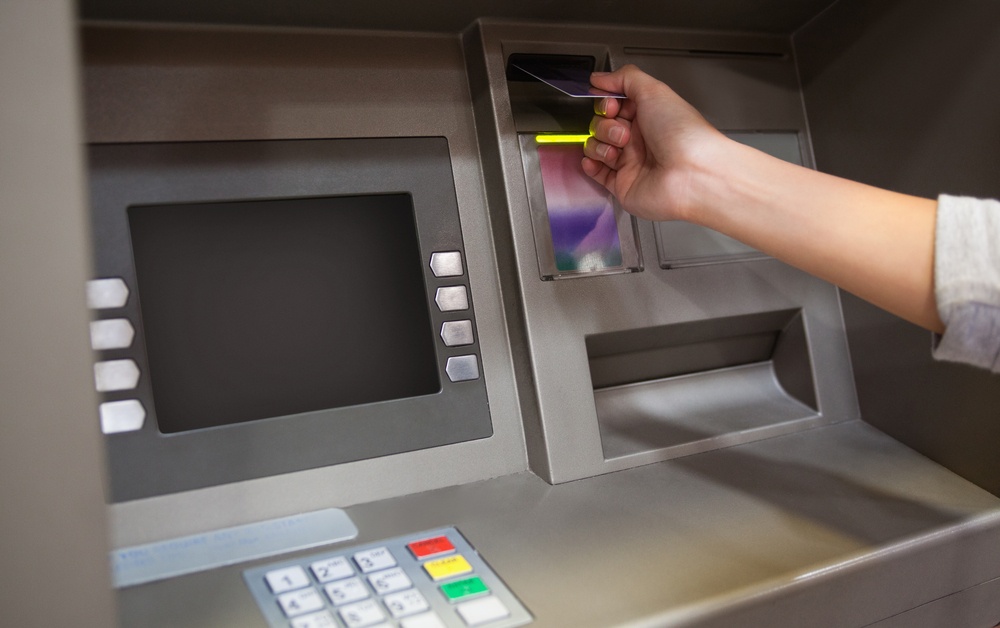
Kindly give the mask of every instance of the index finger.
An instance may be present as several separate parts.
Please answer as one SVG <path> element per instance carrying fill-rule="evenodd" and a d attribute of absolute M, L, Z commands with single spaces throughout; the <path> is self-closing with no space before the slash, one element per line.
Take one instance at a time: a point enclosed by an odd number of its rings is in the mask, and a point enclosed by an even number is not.
<path fill-rule="evenodd" d="M 621 104 L 618 98 L 602 98 L 594 101 L 594 110 L 597 115 L 608 118 L 616 118 L 621 108 Z"/>

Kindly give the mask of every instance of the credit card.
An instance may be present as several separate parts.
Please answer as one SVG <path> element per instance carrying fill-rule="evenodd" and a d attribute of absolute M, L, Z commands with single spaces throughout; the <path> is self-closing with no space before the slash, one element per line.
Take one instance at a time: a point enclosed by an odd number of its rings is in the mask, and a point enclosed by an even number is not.
<path fill-rule="evenodd" d="M 612 98 L 623 99 L 627 97 L 623 94 L 605 91 L 592 86 L 590 82 L 590 72 L 582 68 L 537 64 L 511 64 L 523 72 L 571 97 L 592 98 Z"/>

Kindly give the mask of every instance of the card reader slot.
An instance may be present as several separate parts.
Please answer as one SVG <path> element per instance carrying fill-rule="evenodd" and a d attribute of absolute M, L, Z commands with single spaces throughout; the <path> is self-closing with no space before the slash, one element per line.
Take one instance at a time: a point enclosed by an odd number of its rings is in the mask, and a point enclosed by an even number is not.
<path fill-rule="evenodd" d="M 804 319 L 800 310 L 784 310 L 588 336 L 586 344 L 604 456 L 613 459 L 639 453 L 676 448 L 679 456 L 755 439 L 752 432 L 819 416 Z"/>

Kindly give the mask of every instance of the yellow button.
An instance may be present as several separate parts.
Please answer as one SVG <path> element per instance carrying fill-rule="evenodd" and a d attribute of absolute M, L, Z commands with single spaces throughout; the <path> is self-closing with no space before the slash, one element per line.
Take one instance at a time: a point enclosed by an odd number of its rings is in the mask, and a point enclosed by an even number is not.
<path fill-rule="evenodd" d="M 471 564 L 463 556 L 459 554 L 427 562 L 423 566 L 430 577 L 435 581 L 439 581 L 448 578 L 473 572 Z"/>

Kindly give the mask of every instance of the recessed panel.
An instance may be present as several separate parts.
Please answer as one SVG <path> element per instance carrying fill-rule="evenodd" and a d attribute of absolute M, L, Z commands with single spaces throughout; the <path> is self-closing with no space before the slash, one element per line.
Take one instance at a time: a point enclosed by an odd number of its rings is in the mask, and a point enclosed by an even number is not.
<path fill-rule="evenodd" d="M 521 135 L 521 143 L 540 273 L 543 280 L 596 274 L 625 273 L 641 269 L 633 219 L 620 208 L 612 195 L 583 172 L 581 164 L 583 157 L 583 136 Z"/>
<path fill-rule="evenodd" d="M 94 315 L 127 321 L 136 333 L 130 345 L 101 349 L 95 373 L 102 397 L 113 501 L 123 501 L 487 438 L 492 432 L 476 319 L 448 146 L 445 138 L 385 138 L 375 139 L 94 145 L 89 153 L 96 279 L 91 288 L 114 287 L 115 299 L 95 299 L 115 310 Z M 116 402 L 129 400 L 145 410 L 121 419 Z M 463 296 L 460 314 L 448 298 L 437 304 L 440 289 Z"/>

